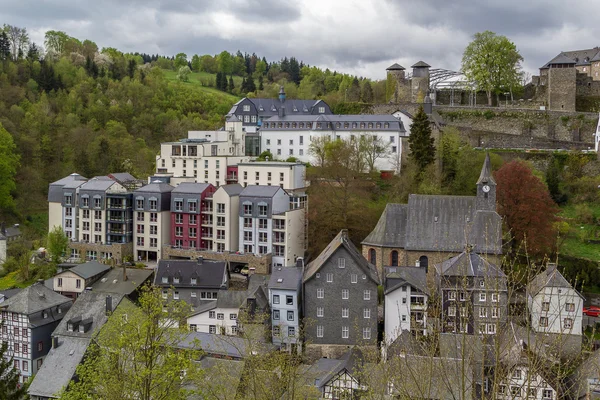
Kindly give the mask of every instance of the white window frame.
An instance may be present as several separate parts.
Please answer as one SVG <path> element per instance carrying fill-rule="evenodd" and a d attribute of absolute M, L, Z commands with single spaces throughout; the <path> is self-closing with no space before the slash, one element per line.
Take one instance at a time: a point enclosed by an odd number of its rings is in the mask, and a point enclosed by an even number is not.
<path fill-rule="evenodd" d="M 349 337 L 349 327 L 347 326 L 343 326 L 342 329 L 342 338 L 344 339 L 348 339 Z"/>

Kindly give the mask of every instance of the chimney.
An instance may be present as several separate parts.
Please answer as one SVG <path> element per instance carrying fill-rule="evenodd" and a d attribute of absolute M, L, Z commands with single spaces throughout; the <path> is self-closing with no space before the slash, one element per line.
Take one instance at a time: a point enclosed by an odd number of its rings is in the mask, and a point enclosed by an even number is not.
<path fill-rule="evenodd" d="M 281 118 L 285 117 L 285 107 L 283 104 L 279 107 L 278 112 L 278 117 Z"/>
<path fill-rule="evenodd" d="M 427 93 L 424 99 L 424 103 L 423 105 L 424 111 L 427 115 L 431 115 L 432 113 L 432 101 L 430 97 L 429 91 L 427 91 Z"/>
<path fill-rule="evenodd" d="M 59 341 L 57 336 L 52 336 L 52 348 L 55 349 L 59 347 Z"/>
<path fill-rule="evenodd" d="M 105 312 L 108 317 L 112 312 L 113 311 L 112 306 L 112 298 L 109 294 L 106 298 L 106 305 Z"/>
<path fill-rule="evenodd" d="M 123 265 L 123 281 L 127 281 L 128 277 L 127 279 L 127 272 L 126 267 L 127 266 Z"/>

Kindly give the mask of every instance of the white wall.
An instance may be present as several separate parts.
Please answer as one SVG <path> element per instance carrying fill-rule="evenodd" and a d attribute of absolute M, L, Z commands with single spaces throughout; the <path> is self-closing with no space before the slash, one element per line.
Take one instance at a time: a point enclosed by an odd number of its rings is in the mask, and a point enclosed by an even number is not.
<path fill-rule="evenodd" d="M 237 325 L 237 318 L 233 320 L 230 318 L 230 314 L 236 314 L 236 317 L 239 317 L 239 309 L 233 308 L 215 308 L 215 309 L 191 316 L 187 320 L 188 326 L 193 325 L 197 325 L 197 332 L 210 333 L 209 325 L 215 325 L 217 334 L 221 334 L 221 327 L 225 328 L 227 335 L 233 335 L 232 327 Z M 225 318 L 221 320 L 217 319 L 217 314 L 223 313 Z M 215 311 L 215 318 L 210 318 L 209 316 L 211 311 Z"/>
<path fill-rule="evenodd" d="M 544 287 L 535 297 L 528 296 L 528 304 L 531 316 L 531 321 L 532 327 L 536 332 L 555 333 L 560 333 L 582 335 L 582 319 L 583 299 L 574 289 L 570 288 Z M 569 329 L 563 327 L 565 317 L 573 320 L 573 327 Z M 548 327 L 540 326 L 540 317 L 548 317 Z M 571 312 L 566 310 L 566 303 L 574 304 L 574 311 Z M 549 311 L 543 311 L 543 303 L 549 303 Z"/>
<path fill-rule="evenodd" d="M 278 309 L 280 313 L 279 320 L 273 319 L 273 311 L 271 314 L 271 318 L 272 326 L 280 326 L 280 336 L 271 335 L 274 343 L 279 343 L 283 342 L 292 343 L 297 343 L 297 335 L 299 335 L 299 305 L 296 291 L 291 290 L 273 289 L 269 289 L 269 303 L 272 311 Z M 288 327 L 294 327 L 295 329 L 296 337 L 288 338 L 287 334 L 288 332 Z M 287 316 L 288 311 L 294 311 L 294 321 L 288 321 Z M 293 297 L 293 305 L 287 305 L 285 297 L 289 295 Z M 279 295 L 279 304 L 273 303 L 273 295 Z"/>
<path fill-rule="evenodd" d="M 512 370 L 508 371 L 508 377 L 501 381 L 500 384 L 505 386 L 505 393 L 500 395 L 500 390 L 497 390 L 498 394 L 496 395 L 496 399 L 528 399 L 547 400 L 543 396 L 544 389 L 552 389 L 552 399 L 557 399 L 556 393 L 552 387 L 537 373 L 533 372 L 528 377 L 529 371 L 526 366 L 517 366 Z M 521 391 L 521 396 L 513 396 L 511 393 L 511 387 L 519 387 Z M 536 396 L 527 396 L 530 394 L 525 392 L 529 389 L 536 389 Z M 516 370 L 520 370 L 520 378 L 513 377 L 513 372 Z"/>
<path fill-rule="evenodd" d="M 385 312 L 384 326 L 385 334 L 385 342 L 389 346 L 400 334 L 404 330 L 411 331 L 411 311 L 423 311 L 424 315 L 425 326 L 427 326 L 427 315 L 426 313 L 428 297 L 421 292 L 407 284 L 403 286 L 407 289 L 404 292 L 400 286 L 395 290 L 385 295 L 385 304 L 384 308 Z M 411 295 L 425 296 L 425 306 L 413 306 L 411 309 Z M 403 298 L 406 298 L 406 303 L 403 303 Z M 405 322 L 401 319 L 405 316 Z"/>
<path fill-rule="evenodd" d="M 7 241 L 4 239 L 0 239 L 0 265 L 3 265 L 6 260 L 7 254 Z"/>
<path fill-rule="evenodd" d="M 203 183 L 210 183 L 217 186 L 226 184 L 227 174 L 227 166 L 231 166 L 236 165 L 241 162 L 247 162 L 251 158 L 243 156 L 210 156 L 210 152 L 205 156 L 171 156 L 171 147 L 174 143 L 163 143 L 161 146 L 161 155 L 157 156 L 156 167 L 156 172 L 166 169 L 167 173 L 180 180 L 171 179 L 171 184 L 176 185 L 181 181 L 187 181 Z M 163 171 L 158 174 L 164 174 Z"/>
<path fill-rule="evenodd" d="M 238 182 L 244 186 L 248 184 L 252 185 L 279 186 L 286 190 L 293 190 L 307 187 L 305 176 L 306 174 L 306 166 L 302 164 L 297 164 L 270 162 L 241 163 L 238 168 Z M 258 179 L 256 179 L 256 173 L 258 173 Z M 271 173 L 271 179 L 269 179 L 269 173 Z"/>
<path fill-rule="evenodd" d="M 305 241 L 305 223 L 306 209 L 302 208 L 303 209 L 290 210 L 285 213 L 286 226 L 285 227 L 285 261 L 284 265 L 291 266 L 289 265 L 294 265 L 297 257 L 304 257 L 304 255 L 307 245 Z"/>
<path fill-rule="evenodd" d="M 49 232 L 51 232 L 55 227 L 60 226 L 64 229 L 62 221 L 63 221 L 63 208 L 61 202 L 49 202 L 48 207 L 49 215 L 48 213 L 49 221 Z"/>
<path fill-rule="evenodd" d="M 81 293 L 85 290 L 86 284 L 85 280 L 79 276 L 69 271 L 65 271 L 57 275 L 53 279 L 53 290 L 56 292 L 72 292 Z M 62 278 L 62 286 L 58 286 L 58 282 L 59 278 Z M 79 288 L 77 288 L 77 281 L 78 279 L 81 283 Z"/>

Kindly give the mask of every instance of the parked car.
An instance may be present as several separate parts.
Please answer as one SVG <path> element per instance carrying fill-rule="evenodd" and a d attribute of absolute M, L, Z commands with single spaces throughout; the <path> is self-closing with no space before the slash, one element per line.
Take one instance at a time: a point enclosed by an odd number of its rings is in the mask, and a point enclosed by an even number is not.
<path fill-rule="evenodd" d="M 248 276 L 249 272 L 249 270 L 248 266 L 244 266 L 240 271 L 241 274 L 245 276 Z"/>
<path fill-rule="evenodd" d="M 599 317 L 600 315 L 600 307 L 596 306 L 590 306 L 588 307 L 583 307 L 583 314 L 584 314 L 591 317 Z"/>

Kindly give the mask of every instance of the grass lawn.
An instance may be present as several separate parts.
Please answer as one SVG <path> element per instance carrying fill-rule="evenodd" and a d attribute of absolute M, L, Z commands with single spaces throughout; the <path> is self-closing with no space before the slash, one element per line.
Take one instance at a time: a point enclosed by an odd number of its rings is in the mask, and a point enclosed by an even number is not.
<path fill-rule="evenodd" d="M 194 72 L 190 73 L 188 82 L 182 82 L 178 80 L 176 71 L 162 69 L 163 73 L 168 81 L 178 84 L 196 88 L 204 92 L 219 96 L 224 100 L 233 103 L 240 99 L 239 98 L 228 93 L 223 92 L 212 87 L 204 86 L 202 81 L 210 80 L 214 82 L 216 75 L 203 72 Z M 235 86 L 238 87 L 241 85 L 242 79 L 241 77 L 234 76 L 233 78 Z"/>
<path fill-rule="evenodd" d="M 593 231 L 598 229 L 597 225 L 577 223 L 577 208 L 571 204 L 562 208 L 559 215 L 569 223 L 570 227 L 569 237 L 564 242 L 560 249 L 560 253 L 567 255 L 591 260 L 600 262 L 600 244 L 596 244 L 588 243 L 581 238 L 584 237 L 591 237 Z M 595 219 L 600 219 L 600 204 L 587 204 Z"/>
<path fill-rule="evenodd" d="M 0 279 L 0 290 L 3 290 L 16 287 L 20 288 L 24 288 L 29 286 L 34 283 L 35 280 L 25 281 L 27 282 L 22 282 L 18 281 L 18 271 L 14 271 L 9 273 Z"/>

